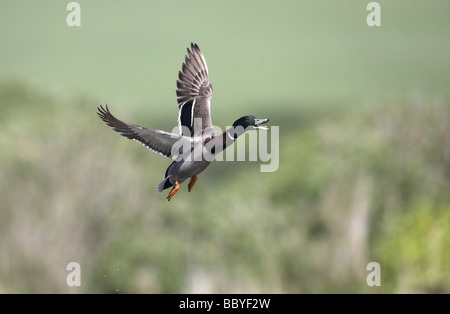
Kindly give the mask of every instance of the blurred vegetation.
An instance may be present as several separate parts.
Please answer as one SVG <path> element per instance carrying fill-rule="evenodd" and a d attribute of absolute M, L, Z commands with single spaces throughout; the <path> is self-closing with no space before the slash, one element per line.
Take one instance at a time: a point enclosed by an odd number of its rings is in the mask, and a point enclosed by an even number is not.
<path fill-rule="evenodd" d="M 257 162 L 216 162 L 200 176 L 195 188 L 188 194 L 186 186 L 169 202 L 155 191 L 170 161 L 113 132 L 96 117 L 96 103 L 88 99 L 51 96 L 19 83 L 5 83 L 0 86 L 1 125 L 0 142 L 0 165 L 2 173 L 0 184 L 0 292 L 89 292 L 205 293 L 245 292 L 256 293 L 363 292 L 367 293 L 440 292 L 450 293 L 450 195 L 450 100 L 416 95 L 383 99 L 356 107 L 322 110 L 302 109 L 285 116 L 279 115 L 272 125 L 280 125 L 280 164 L 277 172 L 261 173 Z M 80 263 L 82 270 L 82 286 L 70 289 L 66 284 L 66 264 L 72 261 Z M 366 286 L 366 266 L 371 260 L 381 264 L 382 287 Z M 293 120 L 293 115 L 306 123 L 290 126 L 284 122 Z M 143 119 L 129 115 L 121 118 L 138 123 Z"/>

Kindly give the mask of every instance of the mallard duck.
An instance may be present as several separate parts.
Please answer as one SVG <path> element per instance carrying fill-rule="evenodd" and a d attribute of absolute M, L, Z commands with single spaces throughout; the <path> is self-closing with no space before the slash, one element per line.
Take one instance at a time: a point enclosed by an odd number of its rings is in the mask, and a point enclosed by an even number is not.
<path fill-rule="evenodd" d="M 197 180 L 197 175 L 207 168 L 214 156 L 233 143 L 241 135 L 249 130 L 268 129 L 260 124 L 268 123 L 269 119 L 258 119 L 251 115 L 241 117 L 233 123 L 233 127 L 221 133 L 217 133 L 214 129 L 211 121 L 210 102 L 213 92 L 212 86 L 209 80 L 207 64 L 201 51 L 197 44 L 191 43 L 191 47 L 187 49 L 187 55 L 178 76 L 176 91 L 179 111 L 178 120 L 180 135 L 144 127 L 123 121 L 112 115 L 107 105 L 98 107 L 98 115 L 108 125 L 125 137 L 139 142 L 151 150 L 164 156 L 176 159 L 167 169 L 164 178 L 157 188 L 158 194 L 164 190 L 173 187 L 167 198 L 169 202 L 179 189 L 180 184 L 189 178 L 188 191 L 190 192 Z M 205 151 L 206 147 L 211 155 L 206 159 Z"/>

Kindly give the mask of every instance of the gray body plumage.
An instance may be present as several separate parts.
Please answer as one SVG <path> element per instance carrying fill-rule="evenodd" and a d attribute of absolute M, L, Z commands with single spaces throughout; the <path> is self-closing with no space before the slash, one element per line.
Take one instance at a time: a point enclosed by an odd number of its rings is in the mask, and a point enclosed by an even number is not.
<path fill-rule="evenodd" d="M 206 160 L 200 161 L 187 161 L 181 160 L 183 161 L 173 162 L 167 170 L 167 175 L 163 181 L 159 184 L 157 188 L 157 192 L 160 193 L 167 187 L 167 180 L 169 180 L 171 186 L 175 185 L 175 179 L 177 179 L 179 184 L 183 183 L 186 179 L 190 178 L 199 174 L 209 166 L 211 162 Z"/>

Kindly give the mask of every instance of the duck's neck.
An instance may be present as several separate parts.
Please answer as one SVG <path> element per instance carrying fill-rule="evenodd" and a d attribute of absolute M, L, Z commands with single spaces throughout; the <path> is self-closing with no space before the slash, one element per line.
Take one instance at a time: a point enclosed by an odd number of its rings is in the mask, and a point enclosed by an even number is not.
<path fill-rule="evenodd" d="M 237 138 L 246 132 L 243 128 L 236 128 L 232 127 L 218 135 L 214 136 L 205 142 L 204 143 L 205 148 L 206 146 L 207 151 L 214 155 L 216 155 L 224 150 L 235 142 Z"/>
<path fill-rule="evenodd" d="M 237 128 L 231 127 L 222 133 L 223 146 L 222 149 L 224 150 L 235 142 L 237 138 L 245 133 L 245 130 L 242 128 Z"/>

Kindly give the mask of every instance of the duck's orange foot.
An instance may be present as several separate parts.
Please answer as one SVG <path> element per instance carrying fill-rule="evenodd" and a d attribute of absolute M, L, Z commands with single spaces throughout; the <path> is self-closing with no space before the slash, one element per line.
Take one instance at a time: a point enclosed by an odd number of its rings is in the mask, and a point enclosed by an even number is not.
<path fill-rule="evenodd" d="M 175 184 L 173 188 L 167 197 L 168 201 L 170 201 L 172 197 L 176 194 L 179 189 L 179 186 L 178 179 L 175 179 Z"/>
<path fill-rule="evenodd" d="M 197 180 L 197 176 L 193 176 L 192 178 L 191 176 L 191 179 L 188 185 L 188 191 L 190 192 L 195 184 Z"/>

